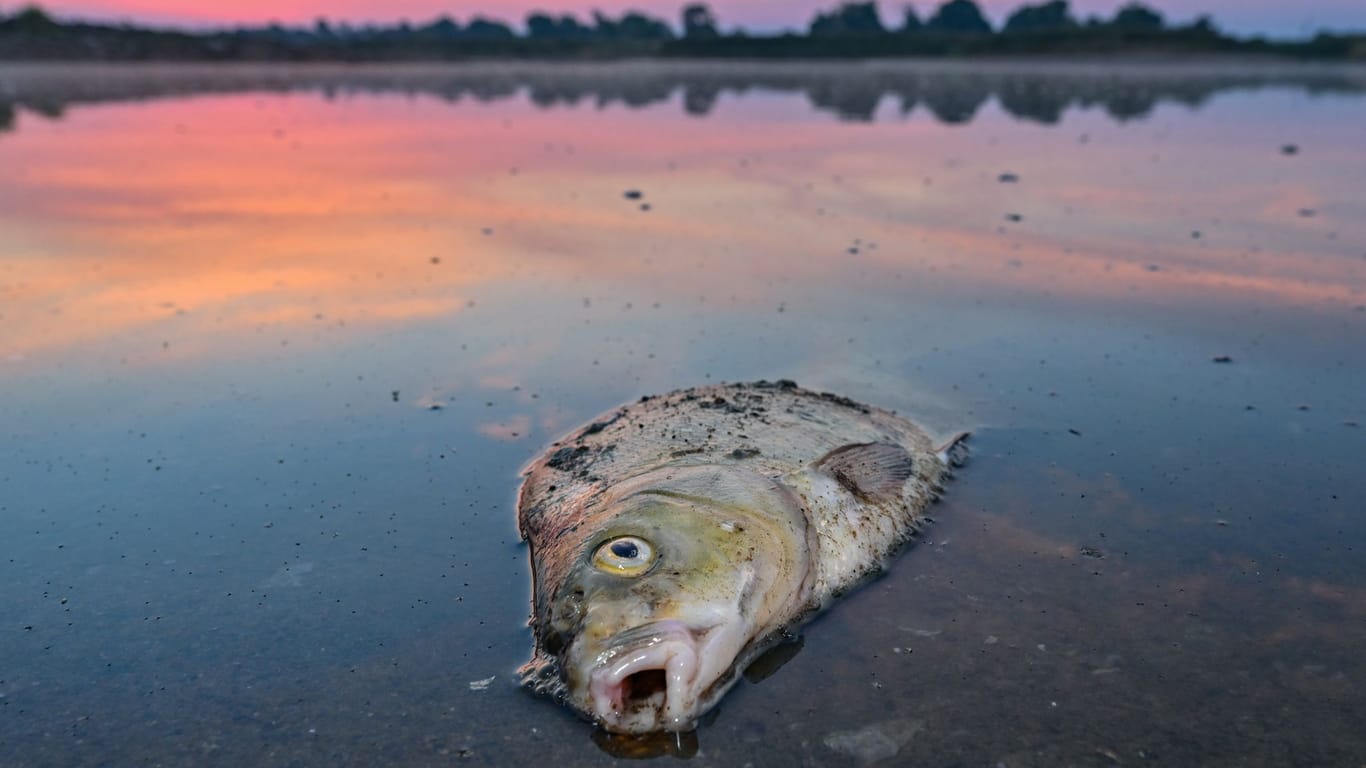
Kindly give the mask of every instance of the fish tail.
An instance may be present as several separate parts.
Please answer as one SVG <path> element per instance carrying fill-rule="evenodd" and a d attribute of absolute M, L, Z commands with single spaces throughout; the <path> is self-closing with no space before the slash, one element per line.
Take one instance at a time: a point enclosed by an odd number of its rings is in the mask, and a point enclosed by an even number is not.
<path fill-rule="evenodd" d="M 972 433 L 965 431 L 961 431 L 952 436 L 936 449 L 937 454 L 948 468 L 962 467 L 967 461 L 969 454 L 967 440 Z"/>

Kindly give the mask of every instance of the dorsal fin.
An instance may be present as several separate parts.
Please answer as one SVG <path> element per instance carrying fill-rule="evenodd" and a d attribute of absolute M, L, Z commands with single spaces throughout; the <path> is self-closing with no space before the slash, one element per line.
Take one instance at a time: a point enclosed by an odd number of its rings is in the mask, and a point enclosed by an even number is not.
<path fill-rule="evenodd" d="M 912 456 L 902 446 L 891 443 L 862 443 L 845 445 L 831 451 L 814 463 L 812 468 L 832 477 L 854 495 L 865 501 L 882 502 L 898 498 L 906 481 L 914 474 L 914 462 Z"/>

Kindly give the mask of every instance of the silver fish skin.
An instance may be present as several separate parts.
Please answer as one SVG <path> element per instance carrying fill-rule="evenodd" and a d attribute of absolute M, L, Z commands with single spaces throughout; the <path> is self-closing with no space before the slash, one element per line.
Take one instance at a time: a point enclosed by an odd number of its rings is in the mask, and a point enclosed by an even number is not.
<path fill-rule="evenodd" d="M 570 433 L 527 467 L 519 498 L 519 526 L 530 550 L 533 578 L 534 657 L 520 670 L 524 685 L 556 698 L 609 732 L 638 734 L 687 730 L 727 692 L 747 665 L 834 598 L 881 570 L 890 556 L 916 532 L 948 473 L 950 440 L 942 451 L 917 424 L 888 411 L 782 381 L 716 385 L 682 390 L 623 406 Z"/>

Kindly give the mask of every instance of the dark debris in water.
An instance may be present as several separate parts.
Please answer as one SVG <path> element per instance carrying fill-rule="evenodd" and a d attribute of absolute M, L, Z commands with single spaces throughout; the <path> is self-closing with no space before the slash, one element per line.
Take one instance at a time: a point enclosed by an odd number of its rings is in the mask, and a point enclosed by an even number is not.
<path fill-rule="evenodd" d="M 1219 364 L 1228 364 L 1233 362 L 1233 358 L 1228 355 L 1217 355 L 1211 358 L 1212 362 Z"/>
<path fill-rule="evenodd" d="M 1017 173 L 1006 172 L 1000 174 L 998 177 L 998 183 L 1017 183 L 1020 179 Z"/>
<path fill-rule="evenodd" d="M 643 198 L 643 192 L 636 189 L 625 190 L 623 194 L 623 198 L 630 200 L 639 200 Z"/>

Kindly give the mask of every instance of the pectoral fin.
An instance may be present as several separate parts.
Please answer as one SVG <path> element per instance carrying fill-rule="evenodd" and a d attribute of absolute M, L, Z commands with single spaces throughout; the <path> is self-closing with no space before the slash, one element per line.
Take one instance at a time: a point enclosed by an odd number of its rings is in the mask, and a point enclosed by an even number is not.
<path fill-rule="evenodd" d="M 902 446 L 891 443 L 864 443 L 846 445 L 831 451 L 813 464 L 813 469 L 826 474 L 838 481 L 842 487 L 862 500 L 872 502 L 888 501 L 899 497 L 906 481 L 914 474 L 915 468 L 913 458 Z"/>

